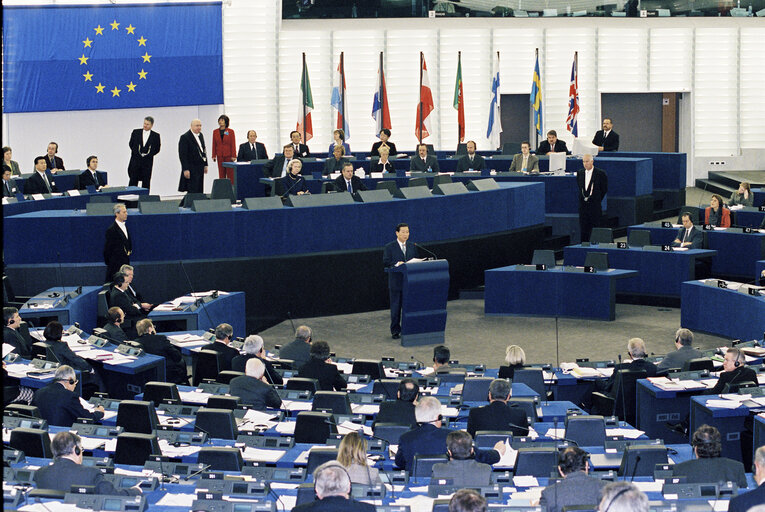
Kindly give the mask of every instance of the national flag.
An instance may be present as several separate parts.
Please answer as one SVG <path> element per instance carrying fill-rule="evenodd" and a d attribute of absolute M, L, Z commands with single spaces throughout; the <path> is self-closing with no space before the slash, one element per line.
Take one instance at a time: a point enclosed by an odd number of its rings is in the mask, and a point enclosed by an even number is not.
<path fill-rule="evenodd" d="M 488 120 L 487 137 L 492 148 L 498 148 L 500 144 L 500 133 L 502 132 L 500 110 L 500 97 L 499 92 L 500 88 L 499 57 L 499 52 L 497 52 L 496 60 L 494 66 L 494 72 L 492 76 L 490 107 Z"/>
<path fill-rule="evenodd" d="M 343 130 L 346 140 L 350 139 L 350 134 L 348 122 L 348 114 L 346 94 L 346 89 L 344 67 L 344 57 L 343 52 L 341 52 L 338 66 L 334 76 L 334 81 L 331 98 L 331 105 L 337 112 L 337 119 L 336 128 Z"/>
<path fill-rule="evenodd" d="M 431 135 L 431 125 L 429 116 L 434 109 L 435 106 L 429 82 L 426 63 L 423 54 L 420 53 L 421 66 L 420 79 L 420 87 L 419 102 L 417 106 L 416 119 L 415 134 L 419 141 Z"/>
<path fill-rule="evenodd" d="M 574 60 L 572 65 L 571 78 L 569 92 L 569 109 L 566 121 L 567 130 L 573 134 L 576 138 L 578 135 L 578 114 L 580 110 L 578 91 L 578 55 L 575 51 Z"/>
<path fill-rule="evenodd" d="M 538 52 L 532 81 L 532 88 L 530 98 L 530 102 L 533 107 L 533 121 L 536 132 L 540 138 L 543 137 L 542 112 L 542 88 Z"/>
<path fill-rule="evenodd" d="M 457 112 L 459 142 L 463 142 L 465 137 L 465 121 L 464 98 L 461 65 L 461 51 L 458 54 L 458 62 L 454 96 L 453 105 Z"/>
<path fill-rule="evenodd" d="M 380 60 L 377 78 L 377 85 L 373 101 L 372 116 L 376 123 L 376 135 L 379 137 L 380 132 L 384 129 L 391 129 L 391 122 L 387 96 L 383 65 L 383 54 L 381 51 L 380 56 Z"/>
<path fill-rule="evenodd" d="M 311 112 L 314 108 L 305 54 L 303 54 L 303 67 L 300 88 L 301 102 L 297 120 L 296 131 L 300 132 L 303 137 L 303 143 L 307 143 L 313 136 Z"/>

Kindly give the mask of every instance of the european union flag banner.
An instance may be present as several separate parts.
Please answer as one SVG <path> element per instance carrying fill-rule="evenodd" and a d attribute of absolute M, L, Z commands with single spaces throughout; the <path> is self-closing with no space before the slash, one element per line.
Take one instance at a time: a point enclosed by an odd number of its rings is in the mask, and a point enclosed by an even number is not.
<path fill-rule="evenodd" d="M 210 3 L 147 5 L 3 7 L 3 49 L 4 109 L 5 113 L 130 108 L 211 104 L 223 104 L 221 2 Z"/>

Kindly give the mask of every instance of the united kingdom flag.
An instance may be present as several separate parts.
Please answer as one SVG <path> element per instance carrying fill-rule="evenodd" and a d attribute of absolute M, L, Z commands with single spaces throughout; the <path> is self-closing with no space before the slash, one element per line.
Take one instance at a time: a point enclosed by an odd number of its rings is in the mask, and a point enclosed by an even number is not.
<path fill-rule="evenodd" d="M 578 114 L 580 110 L 578 91 L 577 66 L 578 57 L 577 56 L 577 52 L 575 52 L 573 65 L 572 66 L 571 79 L 569 91 L 569 109 L 566 124 L 567 130 L 573 134 L 576 138 L 578 135 L 578 128 L 577 124 Z"/>

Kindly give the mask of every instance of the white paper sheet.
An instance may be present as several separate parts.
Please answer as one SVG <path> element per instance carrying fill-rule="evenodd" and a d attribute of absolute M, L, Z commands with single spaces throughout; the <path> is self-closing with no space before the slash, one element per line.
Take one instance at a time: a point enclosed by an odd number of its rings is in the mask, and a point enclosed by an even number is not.
<path fill-rule="evenodd" d="M 287 451 L 281 450 L 261 449 L 253 447 L 246 447 L 243 451 L 243 459 L 248 460 L 261 461 L 274 463 L 281 459 Z"/>
<path fill-rule="evenodd" d="M 191 507 L 196 498 L 196 494 L 184 494 L 166 493 L 161 499 L 157 501 L 156 505 L 160 506 Z"/>
<path fill-rule="evenodd" d="M 295 427 L 297 422 L 281 422 L 276 425 L 275 429 L 279 433 L 285 435 L 294 435 Z"/>

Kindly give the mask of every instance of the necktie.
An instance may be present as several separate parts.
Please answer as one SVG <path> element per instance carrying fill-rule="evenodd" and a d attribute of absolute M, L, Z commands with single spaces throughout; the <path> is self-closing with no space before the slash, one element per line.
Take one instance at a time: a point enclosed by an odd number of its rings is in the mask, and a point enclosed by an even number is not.
<path fill-rule="evenodd" d="M 92 174 L 94 182 L 96 186 L 99 186 L 99 182 L 97 174 L 94 170 L 92 173 Z"/>
<path fill-rule="evenodd" d="M 688 234 L 688 230 L 686 228 L 682 241 L 683 244 L 685 242 Z"/>
<path fill-rule="evenodd" d="M 8 181 L 4 181 L 6 190 L 7 190 L 7 195 L 10 196 L 12 195 L 11 192 L 10 186 Z"/>
<path fill-rule="evenodd" d="M 55 164 L 55 157 L 51 157 L 50 160 L 50 168 L 52 169 L 56 167 Z"/>
<path fill-rule="evenodd" d="M 258 159 L 258 155 L 257 151 L 256 146 L 255 144 L 251 144 L 251 149 L 255 154 L 255 159 Z"/>
<path fill-rule="evenodd" d="M 524 156 L 523 161 L 522 169 L 525 170 L 527 169 L 527 161 L 528 157 L 526 156 Z"/>
<path fill-rule="evenodd" d="M 352 193 L 353 192 L 352 187 L 350 179 L 348 182 L 347 180 L 347 188 L 348 192 Z"/>

